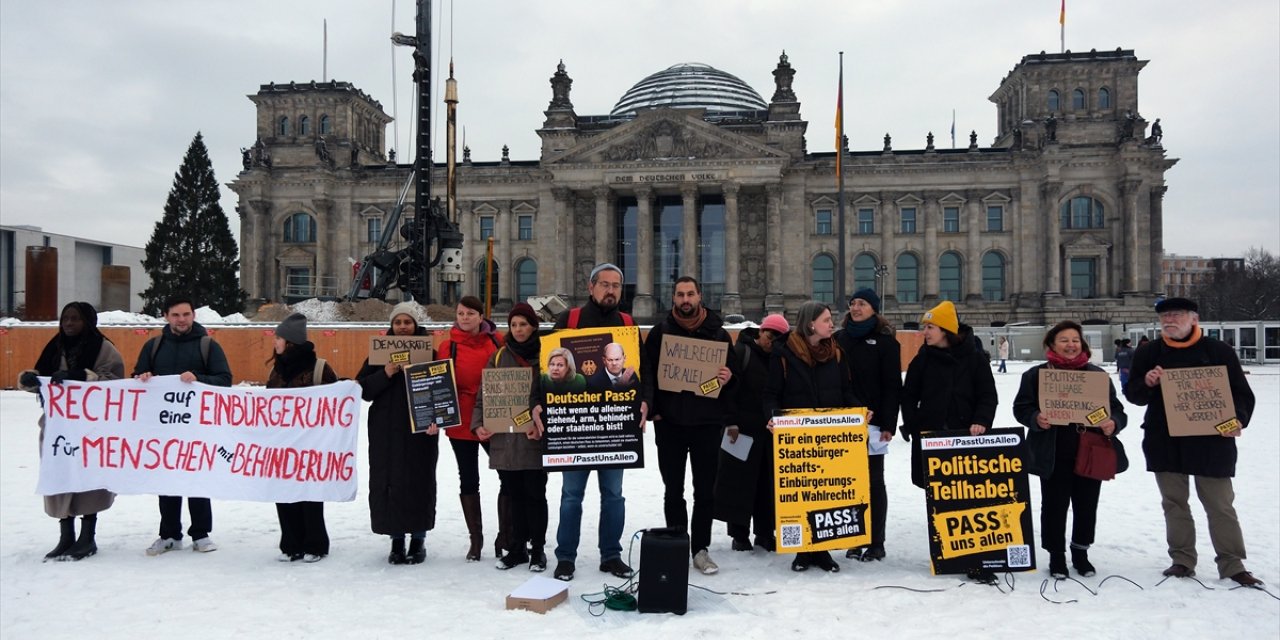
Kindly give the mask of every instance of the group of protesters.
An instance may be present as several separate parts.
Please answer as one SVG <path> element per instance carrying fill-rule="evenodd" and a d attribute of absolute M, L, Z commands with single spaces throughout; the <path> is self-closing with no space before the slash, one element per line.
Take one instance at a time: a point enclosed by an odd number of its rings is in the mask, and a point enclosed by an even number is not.
<path fill-rule="evenodd" d="M 732 339 L 719 315 L 702 304 L 701 284 L 690 276 L 674 282 L 670 310 L 650 329 L 639 354 L 639 372 L 623 366 L 623 354 L 605 353 L 605 382 L 640 388 L 640 425 L 653 422 L 666 526 L 689 534 L 691 564 L 705 576 L 719 572 L 709 553 L 714 520 L 727 521 L 732 551 L 775 550 L 773 418 L 785 409 L 867 408 L 870 541 L 846 551 L 845 558 L 871 563 L 886 558 L 886 445 L 898 433 L 911 444 L 911 482 L 923 488 L 921 437 L 932 432 L 978 436 L 994 426 L 998 398 L 991 364 L 972 328 L 961 322 L 953 304 L 945 300 L 919 318 L 924 342 L 902 376 L 901 347 L 873 289 L 855 291 L 839 319 L 827 304 L 812 300 L 801 305 L 793 322 L 776 313 Z M 1245 569 L 1243 536 L 1232 503 L 1237 441 L 1253 410 L 1254 397 L 1232 347 L 1202 333 L 1195 301 L 1171 297 L 1156 304 L 1162 336 L 1125 354 L 1123 396 L 1145 408 L 1142 450 L 1161 494 L 1171 566 L 1165 576 L 1193 577 L 1197 561 L 1195 527 L 1188 502 L 1191 478 L 1206 510 L 1219 576 L 1250 587 L 1262 582 Z M 447 339 L 436 346 L 435 357 L 453 360 L 462 425 L 444 429 L 457 463 L 459 501 L 468 532 L 465 560 L 480 561 L 485 548 L 480 483 L 480 449 L 500 478 L 494 544 L 498 569 L 547 570 L 548 474 L 542 464 L 542 328 L 539 316 L 527 303 L 516 304 L 507 315 L 507 332 L 500 334 L 478 298 L 462 297 Z M 1102 481 L 1075 473 L 1081 434 L 1090 430 L 1115 439 L 1129 421 L 1111 381 L 1108 417 L 1097 424 L 1054 424 L 1040 412 L 1038 374 L 1043 368 L 1098 371 L 1081 325 L 1066 319 L 1050 328 L 1043 339 L 1045 362 L 1024 372 L 1012 413 L 1027 430 L 1027 469 L 1041 478 L 1041 539 L 1053 578 L 1067 578 L 1067 551 L 1076 572 L 1087 577 L 1097 572 L 1090 558 Z M 413 433 L 403 363 L 371 364 L 366 360 L 356 377 L 368 409 L 368 497 L 372 532 L 390 537 L 389 564 L 421 564 L 426 559 L 426 533 L 436 526 L 439 428 Z M 151 376 L 178 375 L 182 381 L 229 387 L 231 374 L 226 355 L 195 318 L 192 300 L 180 297 L 165 301 L 163 333 L 142 346 L 131 376 L 145 383 Z M 20 387 L 36 391 L 44 375 L 50 384 L 123 378 L 124 359 L 98 329 L 94 307 L 77 301 L 63 308 L 58 331 L 32 369 L 20 375 Z M 1219 435 L 1171 437 L 1162 399 L 1161 378 L 1168 368 L 1225 365 L 1239 425 Z M 725 359 L 716 376 L 723 390 L 717 397 L 659 389 L 656 383 L 662 338 L 668 335 L 727 343 Z M 293 388 L 332 383 L 339 378 L 308 341 L 305 315 L 292 314 L 276 327 L 268 388 Z M 45 513 L 59 520 L 60 540 L 45 559 L 80 560 L 96 554 L 96 515 L 110 507 L 115 494 L 99 489 L 45 497 Z M 529 396 L 533 425 L 527 432 L 493 433 L 484 427 L 481 381 L 484 368 L 532 368 Z M 607 262 L 590 271 L 585 305 L 560 314 L 553 329 L 635 326 L 622 309 L 623 271 Z M 278 504 L 281 562 L 316 562 L 330 552 L 322 501 Z M 621 467 L 594 470 L 600 495 L 599 571 L 625 578 L 634 574 L 621 555 L 626 511 Z M 592 470 L 562 472 L 555 552 L 554 577 L 572 581 L 576 570 L 584 495 Z M 145 552 L 153 557 L 183 547 L 181 496 L 159 496 L 159 537 Z M 190 536 L 195 552 L 214 551 L 210 499 L 189 496 Z M 387 336 L 425 335 L 412 303 L 393 307 Z M 841 570 L 828 551 L 796 553 L 791 570 Z M 742 461 L 722 454 L 722 442 L 746 435 L 756 442 Z M 692 510 L 686 500 L 686 467 L 692 479 Z M 1066 535 L 1068 510 L 1073 518 L 1070 539 Z"/>

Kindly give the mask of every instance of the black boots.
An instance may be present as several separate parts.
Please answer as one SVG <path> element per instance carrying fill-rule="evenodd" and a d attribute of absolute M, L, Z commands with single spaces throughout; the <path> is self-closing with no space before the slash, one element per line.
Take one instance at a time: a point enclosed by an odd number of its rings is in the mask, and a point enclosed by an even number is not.
<path fill-rule="evenodd" d="M 45 561 L 56 560 L 62 556 L 72 547 L 75 542 L 74 517 L 67 517 L 59 520 L 60 528 L 60 537 L 56 547 L 45 555 Z"/>
<path fill-rule="evenodd" d="M 403 536 L 392 536 L 392 540 L 391 550 L 388 556 L 388 562 L 394 565 L 407 564 L 405 548 L 405 542 Z"/>
<path fill-rule="evenodd" d="M 513 530 L 511 501 L 509 496 L 499 494 L 497 499 L 498 519 L 498 530 L 495 539 L 495 557 L 502 558 L 504 553 L 512 547 Z"/>
<path fill-rule="evenodd" d="M 1078 546 L 1072 542 L 1071 551 L 1072 565 L 1081 576 L 1088 577 L 1093 577 L 1096 573 L 1096 569 L 1090 562 L 1088 558 L 1087 546 Z M 1063 571 L 1065 572 L 1065 562 Z"/>
<path fill-rule="evenodd" d="M 415 565 L 424 563 L 426 555 L 423 538 L 411 538 L 406 558 L 406 563 Z"/>
<path fill-rule="evenodd" d="M 482 512 L 479 494 L 461 494 L 460 499 L 464 517 L 470 536 L 470 545 L 465 559 L 470 562 L 476 562 L 480 560 L 483 546 L 483 525 Z"/>
<path fill-rule="evenodd" d="M 98 549 L 95 541 L 96 525 L 96 514 L 82 516 L 81 522 L 82 526 L 79 538 L 66 552 L 64 558 L 74 561 L 78 561 L 96 554 Z"/>
<path fill-rule="evenodd" d="M 1049 571 L 1052 578 L 1059 579 L 1063 579 L 1067 578 L 1069 574 L 1067 569 L 1066 556 L 1062 551 L 1050 551 L 1050 560 Z"/>

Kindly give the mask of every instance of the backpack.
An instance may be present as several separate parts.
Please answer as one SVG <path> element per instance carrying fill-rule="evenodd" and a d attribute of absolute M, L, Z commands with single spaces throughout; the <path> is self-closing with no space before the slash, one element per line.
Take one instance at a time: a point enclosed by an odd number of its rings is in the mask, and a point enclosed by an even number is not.
<path fill-rule="evenodd" d="M 581 306 L 570 309 L 566 328 L 573 329 L 577 329 L 579 324 L 581 313 Z M 624 312 L 618 311 L 623 321 L 623 326 L 636 326 L 632 316 Z"/>
<path fill-rule="evenodd" d="M 207 369 L 210 350 L 210 345 L 212 341 L 212 336 L 206 335 L 201 337 L 200 344 L 200 350 L 203 364 L 205 369 Z M 150 364 L 154 366 L 155 357 L 160 348 L 163 335 L 150 338 L 147 343 L 150 348 Z"/>
<path fill-rule="evenodd" d="M 456 362 L 457 348 L 457 343 L 453 341 L 450 341 L 450 359 L 455 360 Z M 501 348 L 494 333 L 489 333 L 488 336 L 495 347 Z"/>
<path fill-rule="evenodd" d="M 317 357 L 314 370 L 313 371 L 313 385 L 323 384 L 323 375 L 326 364 L 327 364 L 325 359 Z"/>

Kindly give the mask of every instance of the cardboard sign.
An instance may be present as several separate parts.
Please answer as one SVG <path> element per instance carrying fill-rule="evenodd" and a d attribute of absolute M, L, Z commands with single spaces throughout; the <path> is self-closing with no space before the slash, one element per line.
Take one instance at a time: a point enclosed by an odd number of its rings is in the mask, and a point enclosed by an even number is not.
<path fill-rule="evenodd" d="M 526 433 L 533 425 L 530 401 L 533 377 L 533 369 L 526 367 L 485 368 L 482 373 L 482 387 L 481 394 L 483 427 L 491 433 Z"/>
<path fill-rule="evenodd" d="M 639 369 L 640 345 L 638 327 L 609 327 L 558 331 L 542 338 L 540 387 L 542 391 L 544 435 L 543 467 L 547 471 L 562 471 L 613 468 L 642 468 L 644 451 L 641 424 L 639 376 L 634 373 Z M 580 369 L 578 361 L 595 362 L 591 358 L 620 347 L 623 352 L 623 369 L 633 373 L 624 381 L 612 383 L 602 368 L 587 377 Z M 595 366 L 604 367 L 603 359 Z M 586 356 L 580 358 L 579 348 Z"/>
<path fill-rule="evenodd" d="M 271 502 L 350 501 L 356 498 L 361 403 L 359 386 L 353 380 L 300 388 L 220 387 L 182 382 L 177 375 L 156 376 L 145 382 L 130 379 L 99 382 L 75 382 L 53 385 L 44 377 L 39 391 L 43 399 L 45 428 L 37 490 L 43 496 L 103 488 L 120 494 L 191 495 L 221 499 Z"/>
<path fill-rule="evenodd" d="M 1039 411 L 1053 425 L 1083 424 L 1093 426 L 1109 418 L 1110 380 L 1107 372 L 1044 368 L 1039 370 Z"/>
<path fill-rule="evenodd" d="M 1164 369 L 1160 381 L 1160 387 L 1170 435 L 1175 437 L 1217 435 L 1241 428 L 1241 424 L 1236 416 L 1234 404 L 1225 365 L 1200 367 Z"/>
<path fill-rule="evenodd" d="M 722 387 L 717 376 L 721 367 L 725 366 L 730 344 L 723 342 L 706 340 L 663 334 L 660 349 L 660 357 L 656 369 L 658 388 L 663 391 L 679 392 L 688 391 L 701 396 L 717 398 Z"/>
<path fill-rule="evenodd" d="M 1034 540 L 1029 485 L 1024 465 L 1025 449 L 1022 429 L 992 429 L 979 436 L 970 436 L 967 430 L 926 432 L 920 435 L 920 451 L 925 472 L 925 489 L 932 573 L 937 574 L 964 574 L 971 570 L 1004 571 L 1026 571 L 1035 569 Z"/>
<path fill-rule="evenodd" d="M 442 360 L 410 365 L 404 368 L 405 382 L 407 387 L 411 428 L 412 433 L 421 433 L 426 431 L 433 425 L 443 429 L 463 424 L 453 364 L 453 360 Z"/>
<path fill-rule="evenodd" d="M 779 535 L 776 548 L 778 554 L 850 548 L 870 544 L 870 488 L 867 447 L 866 408 L 842 408 L 821 410 L 789 410 L 774 418 L 774 461 L 776 476 L 775 505 L 775 525 Z"/>
<path fill-rule="evenodd" d="M 534 576 L 511 592 L 506 598 L 506 610 L 528 610 L 540 614 L 544 614 L 567 599 L 568 593 L 568 585 L 564 582 L 540 576 Z"/>
<path fill-rule="evenodd" d="M 400 364 L 413 364 L 433 361 L 434 355 L 431 336 L 392 336 L 378 335 L 370 337 L 369 360 L 369 365 L 385 365 L 389 363 Z"/>

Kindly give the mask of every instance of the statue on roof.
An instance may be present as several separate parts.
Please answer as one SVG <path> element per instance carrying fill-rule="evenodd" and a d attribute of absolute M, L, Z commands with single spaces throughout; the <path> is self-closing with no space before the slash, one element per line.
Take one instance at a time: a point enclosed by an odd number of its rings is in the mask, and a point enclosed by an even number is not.
<path fill-rule="evenodd" d="M 789 63 L 788 58 L 784 50 L 780 56 L 778 65 L 773 72 L 775 80 L 775 93 L 770 100 L 773 102 L 795 102 L 797 99 L 792 87 L 795 72 Z"/>
<path fill-rule="evenodd" d="M 562 59 L 557 66 L 557 70 L 550 80 L 553 96 L 548 108 L 549 110 L 562 109 L 567 109 L 572 110 L 573 106 L 570 99 L 570 93 L 572 80 L 567 73 Z"/>

